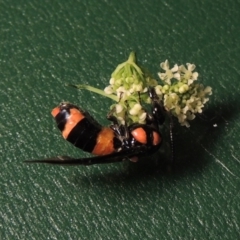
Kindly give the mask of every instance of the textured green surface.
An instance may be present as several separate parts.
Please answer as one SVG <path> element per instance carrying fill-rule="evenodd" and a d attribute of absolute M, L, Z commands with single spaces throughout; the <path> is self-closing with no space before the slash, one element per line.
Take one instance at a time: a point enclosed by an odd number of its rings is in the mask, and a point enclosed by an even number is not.
<path fill-rule="evenodd" d="M 240 102 L 240 26 L 240 0 L 192 1 L 66 1 L 36 1 L 10 0 L 0 2 L 0 104 L 1 108 L 0 131 L 0 229 L 1 239 L 239 239 L 240 223 L 240 136 L 239 110 Z M 114 164 L 102 166 L 67 168 L 42 165 L 23 165 L 23 160 L 62 154 L 76 156 L 86 156 L 86 154 L 76 149 L 62 139 L 50 115 L 50 110 L 62 100 L 67 100 L 88 109 L 101 123 L 106 124 L 105 115 L 112 101 L 86 92 L 64 87 L 64 83 L 88 84 L 102 88 L 107 85 L 111 73 L 117 64 L 125 60 L 132 49 L 137 52 L 139 63 L 147 67 L 154 73 L 159 72 L 159 63 L 167 59 L 172 63 L 182 64 L 188 62 L 195 63 L 204 84 L 212 86 L 214 92 L 204 118 L 193 122 L 190 129 L 175 127 L 177 157 L 174 170 L 170 173 L 161 164 L 157 166 L 155 161 L 151 160 L 136 164 Z M 156 158 L 167 160 L 168 156 L 163 149 Z"/>

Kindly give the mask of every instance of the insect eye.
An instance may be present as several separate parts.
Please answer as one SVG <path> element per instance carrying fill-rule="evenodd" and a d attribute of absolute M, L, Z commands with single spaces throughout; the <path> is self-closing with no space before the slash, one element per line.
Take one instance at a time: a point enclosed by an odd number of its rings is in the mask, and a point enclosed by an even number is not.
<path fill-rule="evenodd" d="M 68 103 L 66 102 L 61 102 L 59 105 L 60 109 L 65 109 L 68 105 Z"/>

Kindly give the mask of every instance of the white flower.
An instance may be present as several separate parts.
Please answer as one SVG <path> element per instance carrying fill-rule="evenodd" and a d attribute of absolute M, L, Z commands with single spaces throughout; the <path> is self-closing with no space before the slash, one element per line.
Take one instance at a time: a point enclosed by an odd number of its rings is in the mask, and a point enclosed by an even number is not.
<path fill-rule="evenodd" d="M 178 117 L 179 122 L 182 123 L 185 121 L 186 117 L 186 115 L 184 114 L 179 114 Z"/>
<path fill-rule="evenodd" d="M 114 82 L 114 86 L 118 87 L 117 86 L 119 87 L 122 86 L 123 82 L 122 84 L 122 79 L 121 78 L 119 79 L 115 79 Z"/>
<path fill-rule="evenodd" d="M 187 84 L 183 84 L 183 85 L 179 87 L 179 90 L 178 88 L 179 93 L 182 93 L 180 94 L 187 92 L 189 88 Z"/>
<path fill-rule="evenodd" d="M 209 98 L 204 98 L 202 101 L 203 105 L 204 104 L 209 101 Z"/>
<path fill-rule="evenodd" d="M 163 93 L 162 92 L 162 86 L 161 85 L 157 85 L 155 88 L 155 91 L 157 95 L 161 97 Z"/>
<path fill-rule="evenodd" d="M 187 121 L 183 121 L 185 122 L 181 123 L 181 126 L 186 126 L 187 128 L 191 126 L 190 125 Z"/>
<path fill-rule="evenodd" d="M 188 85 L 191 85 L 196 79 L 197 81 L 198 75 L 198 73 L 197 72 L 193 72 L 193 70 L 197 67 L 193 64 L 188 63 L 186 64 L 187 66 L 187 70 L 184 65 L 179 66 L 179 69 L 181 73 L 182 77 L 188 81 Z"/>
<path fill-rule="evenodd" d="M 113 92 L 112 86 L 109 86 L 105 88 L 104 91 L 106 94 L 112 94 Z"/>
<path fill-rule="evenodd" d="M 188 113 L 186 112 L 190 110 L 188 105 L 186 105 L 182 110 L 182 111 L 184 114 Z"/>
<path fill-rule="evenodd" d="M 118 120 L 120 123 L 121 124 L 125 124 L 126 115 L 126 111 L 125 110 L 121 104 L 116 104 L 115 106 L 115 110 L 116 116 Z"/>
<path fill-rule="evenodd" d="M 136 104 L 130 109 L 129 113 L 132 115 L 138 115 L 140 110 L 142 109 L 142 106 L 138 103 Z"/>
<path fill-rule="evenodd" d="M 135 84 L 136 83 L 132 84 L 131 88 L 129 90 L 130 93 L 139 92 L 143 92 L 142 84 L 141 83 Z"/>
<path fill-rule="evenodd" d="M 199 113 L 202 113 L 202 108 L 205 106 L 202 104 L 203 103 L 199 101 L 198 103 L 200 103 L 196 106 L 195 110 L 196 109 L 195 111 Z"/>
<path fill-rule="evenodd" d="M 144 92 L 144 93 L 148 91 L 148 89 L 149 88 L 145 87 L 142 92 Z"/>
<path fill-rule="evenodd" d="M 178 96 L 176 93 L 171 93 L 169 94 L 165 94 L 164 97 L 164 105 L 167 110 L 170 110 L 176 107 L 178 104 L 179 97 Z"/>
<path fill-rule="evenodd" d="M 204 93 L 210 95 L 212 95 L 212 88 L 208 86 L 204 89 Z"/>
<path fill-rule="evenodd" d="M 181 113 L 181 109 L 180 106 L 176 106 L 175 109 L 175 114 L 178 115 Z"/>
<path fill-rule="evenodd" d="M 146 118 L 147 114 L 145 111 L 141 111 L 139 115 L 139 123 L 145 123 Z"/>
<path fill-rule="evenodd" d="M 179 81 L 180 77 L 180 74 L 178 72 L 178 66 L 176 63 L 173 68 L 169 69 L 169 63 L 167 59 L 165 62 L 160 63 L 160 67 L 164 70 L 165 70 L 165 73 L 158 73 L 160 79 L 166 82 L 166 83 L 170 85 L 171 83 L 171 79 L 174 78 L 178 79 Z"/>
<path fill-rule="evenodd" d="M 143 88 L 142 85 L 143 84 L 137 84 L 139 85 L 135 85 L 135 91 L 140 92 L 141 92 Z"/>
<path fill-rule="evenodd" d="M 126 89 L 122 86 L 116 89 L 117 94 L 118 93 L 122 93 L 126 92 Z"/>
<path fill-rule="evenodd" d="M 112 77 L 109 82 L 112 86 L 113 85 L 115 81 L 114 77 L 113 79 Z"/>
<path fill-rule="evenodd" d="M 116 110 L 116 112 L 117 114 L 123 111 L 123 106 L 120 104 L 116 104 L 115 108 Z"/>
<path fill-rule="evenodd" d="M 169 85 L 164 85 L 162 88 L 161 92 L 164 94 L 168 92 L 169 88 L 170 88 Z"/>
<path fill-rule="evenodd" d="M 186 115 L 188 120 L 192 120 L 196 117 L 195 114 L 191 113 L 192 112 L 187 112 L 187 114 Z"/>
<path fill-rule="evenodd" d="M 131 94 L 131 93 L 127 91 L 123 92 L 119 91 L 117 92 L 117 96 L 120 100 L 123 99 L 127 99 Z"/>

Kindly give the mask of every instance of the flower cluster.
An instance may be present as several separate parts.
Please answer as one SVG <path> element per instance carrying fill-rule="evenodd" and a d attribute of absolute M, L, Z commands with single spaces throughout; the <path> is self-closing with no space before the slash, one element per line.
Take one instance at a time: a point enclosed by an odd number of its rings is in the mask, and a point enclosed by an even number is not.
<path fill-rule="evenodd" d="M 110 85 L 105 88 L 104 91 L 107 94 L 113 95 L 117 95 L 118 99 L 118 103 L 111 106 L 111 111 L 121 124 L 126 124 L 130 125 L 132 123 L 145 123 L 146 118 L 147 114 L 145 108 L 144 110 L 141 103 L 149 103 L 148 90 L 150 86 L 157 86 L 157 81 L 153 79 L 139 67 L 136 63 L 135 55 L 132 51 L 127 61 L 119 64 L 112 74 L 110 81 Z"/>
<path fill-rule="evenodd" d="M 157 81 L 151 78 L 148 74 L 143 72 L 141 68 L 136 64 L 135 54 L 132 52 L 129 57 L 127 61 L 121 64 L 119 64 L 112 74 L 111 77 L 110 82 L 109 80 L 110 85 L 105 88 L 104 91 L 108 94 L 117 94 L 118 97 L 125 100 L 126 99 L 133 94 L 140 92 L 141 93 L 145 93 L 148 91 L 148 87 L 157 85 Z"/>
<path fill-rule="evenodd" d="M 114 116 L 117 117 L 118 121 L 122 124 L 128 124 L 128 125 L 132 123 L 143 123 L 144 125 L 146 118 L 147 114 L 145 110 L 142 106 L 137 100 L 132 99 L 128 101 L 128 104 L 123 104 L 125 103 L 120 101 L 120 102 L 111 106 L 111 111 L 112 111 Z"/>
<path fill-rule="evenodd" d="M 212 91 L 211 87 L 205 87 L 201 84 L 197 83 L 198 74 L 197 72 L 193 72 L 196 66 L 194 64 L 186 63 L 187 68 L 182 65 L 178 66 L 176 63 L 170 70 L 168 60 L 165 61 L 159 65 L 166 73 L 158 73 L 158 74 L 164 85 L 159 85 L 155 87 L 157 93 L 160 98 L 163 102 L 165 109 L 173 114 L 173 116 L 177 117 L 180 124 L 184 126 L 189 127 L 190 126 L 188 121 L 194 119 L 196 113 L 201 113 L 205 103 L 209 100 L 208 95 L 212 95 Z"/>
<path fill-rule="evenodd" d="M 194 64 L 187 63 L 186 66 L 182 65 L 178 66 L 176 63 L 171 69 L 167 60 L 159 65 L 165 71 L 157 74 L 162 81 L 160 84 L 147 73 L 136 64 L 135 54 L 132 52 L 126 62 L 119 64 L 112 74 L 110 81 L 110 85 L 105 88 L 104 91 L 90 86 L 82 85 L 71 85 L 81 89 L 86 89 L 110 98 L 117 102 L 110 107 L 112 114 L 118 119 L 119 123 L 129 125 L 133 123 L 146 123 L 147 111 L 142 106 L 149 105 L 150 101 L 148 91 L 150 87 L 154 87 L 157 95 L 166 110 L 178 119 L 179 123 L 184 126 L 189 127 L 189 120 L 194 120 L 196 113 L 201 113 L 205 103 L 210 99 L 207 97 L 213 93 L 211 87 L 205 87 L 197 82 L 198 77 L 198 73 L 193 71 L 196 69 Z"/>

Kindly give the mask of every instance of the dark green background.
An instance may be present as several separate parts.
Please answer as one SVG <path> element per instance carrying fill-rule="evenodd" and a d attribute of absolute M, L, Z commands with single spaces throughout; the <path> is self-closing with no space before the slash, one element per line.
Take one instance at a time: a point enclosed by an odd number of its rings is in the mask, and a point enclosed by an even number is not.
<path fill-rule="evenodd" d="M 10 0 L 0 2 L 0 105 L 1 109 L 0 130 L 1 173 L 0 180 L 0 239 L 239 239 L 240 224 L 240 178 L 240 139 L 239 135 L 240 77 L 240 1 L 233 0 L 151 1 L 96 1 L 88 0 L 82 1 Z M 103 124 L 108 124 L 104 118 L 112 101 L 91 93 L 65 87 L 64 83 L 88 84 L 101 88 L 107 85 L 111 74 L 117 64 L 125 60 L 132 49 L 136 51 L 139 63 L 157 75 L 159 64 L 167 59 L 173 64 L 195 63 L 203 84 L 212 86 L 213 94 L 203 117 L 195 120 L 189 129 L 175 126 L 176 159 L 175 166 L 170 173 L 166 168 L 165 161 L 170 158 L 164 145 L 158 155 L 137 164 L 122 163 L 99 166 L 67 168 L 42 165 L 23 165 L 24 160 L 64 154 L 75 156 L 88 156 L 62 139 L 50 114 L 51 109 L 61 101 L 66 100 L 85 108 Z M 167 123 L 162 131 L 167 133 Z"/>

